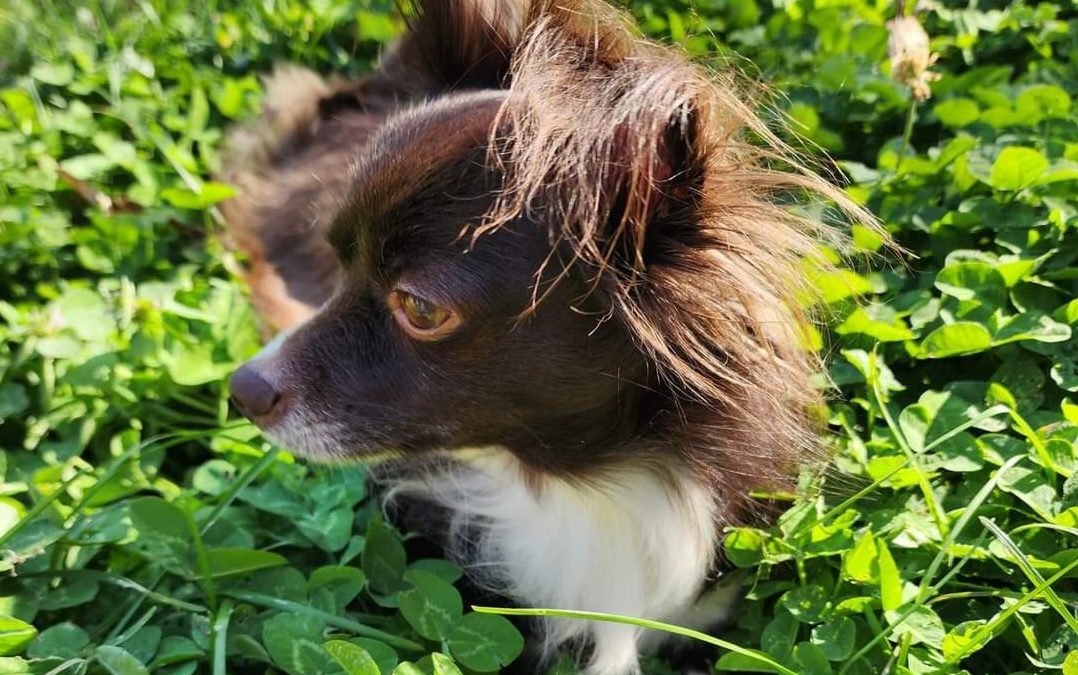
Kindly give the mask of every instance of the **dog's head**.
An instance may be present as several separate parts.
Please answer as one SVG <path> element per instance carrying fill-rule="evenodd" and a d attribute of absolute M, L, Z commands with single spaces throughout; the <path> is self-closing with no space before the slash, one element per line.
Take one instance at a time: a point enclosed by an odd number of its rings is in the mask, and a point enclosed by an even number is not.
<path fill-rule="evenodd" d="M 248 401 L 244 407 L 260 425 L 290 448 L 319 458 L 499 445 L 531 452 L 547 449 L 577 450 L 588 441 L 626 433 L 636 383 L 644 380 L 643 361 L 624 330 L 604 317 L 600 296 L 588 292 L 584 278 L 553 280 L 561 262 L 549 259 L 554 250 L 548 231 L 524 216 L 479 237 L 473 232 L 491 210 L 503 181 L 501 172 L 490 167 L 490 130 L 507 98 L 502 91 L 450 95 L 395 117 L 379 131 L 354 169 L 354 185 L 328 231 L 341 271 L 336 292 L 314 317 L 277 341 L 235 375 L 232 389 L 248 400 L 253 392 L 269 401 Z M 527 318 L 521 315 L 532 306 L 537 273 L 546 263 L 547 271 L 540 285 L 551 293 Z"/>
<path fill-rule="evenodd" d="M 278 340 L 236 373 L 231 386 L 251 418 L 286 446 L 313 457 L 360 457 L 500 446 L 539 470 L 573 473 L 630 456 L 677 453 L 705 472 L 736 480 L 784 475 L 809 438 L 805 409 L 816 397 L 808 380 L 815 362 L 802 346 L 797 296 L 803 288 L 803 259 L 813 248 L 813 226 L 779 205 L 783 196 L 810 192 L 843 201 L 825 182 L 800 169 L 735 88 L 696 68 L 676 52 L 639 42 L 619 14 L 593 2 L 537 2 L 497 16 L 478 1 L 430 2 L 383 67 L 382 76 L 420 89 L 430 98 L 388 118 L 351 169 L 353 181 L 328 232 L 340 269 L 338 289 L 314 317 Z"/>

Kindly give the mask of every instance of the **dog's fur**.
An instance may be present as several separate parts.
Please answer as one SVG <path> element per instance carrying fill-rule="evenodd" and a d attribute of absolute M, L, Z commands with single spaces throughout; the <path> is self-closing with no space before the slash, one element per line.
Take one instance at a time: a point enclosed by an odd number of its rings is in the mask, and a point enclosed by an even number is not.
<path fill-rule="evenodd" d="M 423 499 L 445 510 L 434 532 L 476 581 L 523 605 L 612 612 L 709 626 L 724 616 L 729 593 L 711 590 L 723 527 L 758 519 L 761 508 L 749 489 L 789 490 L 799 463 L 816 452 L 814 357 L 805 347 L 806 265 L 824 228 L 790 208 L 803 199 L 831 202 L 866 222 L 871 219 L 803 165 L 753 112 L 752 97 L 730 77 L 706 73 L 676 51 L 640 40 L 620 13 L 594 0 L 427 0 L 375 72 L 357 81 L 325 80 L 303 70 L 282 67 L 269 81 L 261 121 L 233 135 L 226 175 L 241 191 L 224 209 L 235 240 L 248 256 L 252 297 L 268 327 L 283 334 L 248 365 L 280 394 L 276 406 L 254 420 L 283 445 L 315 459 L 377 458 L 390 495 Z M 551 620 L 538 640 L 545 652 L 570 644 L 586 652 L 591 674 L 634 673 L 642 637 L 630 626 Z M 436 342 L 413 341 L 395 325 L 385 299 L 397 287 L 451 308 L 463 319 L 458 330 Z"/>

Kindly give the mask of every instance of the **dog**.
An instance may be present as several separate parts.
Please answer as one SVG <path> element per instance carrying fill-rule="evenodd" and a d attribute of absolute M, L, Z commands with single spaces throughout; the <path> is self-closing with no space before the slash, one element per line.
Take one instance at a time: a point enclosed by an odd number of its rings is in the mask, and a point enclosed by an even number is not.
<path fill-rule="evenodd" d="M 253 304 L 275 339 L 233 375 L 230 385 L 234 405 L 278 443 L 313 461 L 371 461 L 390 498 L 418 500 L 442 514 L 421 523 L 478 585 L 523 606 L 587 610 L 651 618 L 707 629 L 727 617 L 738 594 L 717 584 L 724 528 L 759 521 L 768 509 L 750 491 L 790 491 L 802 462 L 820 456 L 818 360 L 806 344 L 809 267 L 826 264 L 815 251 L 831 229 L 794 207 L 803 202 L 834 204 L 861 221 L 871 218 L 803 163 L 755 112 L 754 98 L 735 75 L 710 73 L 675 49 L 642 40 L 622 12 L 594 0 L 426 0 L 408 12 L 407 30 L 366 77 L 345 81 L 286 66 L 268 78 L 262 118 L 232 135 L 223 176 L 239 190 L 222 208 L 235 243 L 245 254 Z M 537 628 L 541 656 L 575 648 L 590 675 L 635 673 L 652 639 L 633 626 L 551 619 Z"/>

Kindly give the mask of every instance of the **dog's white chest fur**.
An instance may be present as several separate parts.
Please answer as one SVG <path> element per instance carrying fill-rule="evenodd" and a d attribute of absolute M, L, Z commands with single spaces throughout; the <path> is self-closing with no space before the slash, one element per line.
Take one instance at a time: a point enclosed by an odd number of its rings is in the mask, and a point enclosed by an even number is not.
<path fill-rule="evenodd" d="M 449 510 L 453 550 L 479 582 L 527 606 L 594 611 L 673 621 L 697 618 L 701 608 L 692 607 L 710 570 L 719 534 L 713 518 L 714 503 L 706 490 L 686 475 L 672 482 L 640 468 L 613 473 L 600 482 L 576 483 L 550 478 L 537 488 L 527 486 L 519 464 L 507 451 L 485 450 L 470 452 L 453 468 L 433 473 L 424 480 L 398 484 L 395 491 L 431 499 Z M 543 626 L 542 647 L 548 654 L 571 639 L 593 646 L 588 672 L 593 675 L 620 675 L 636 672 L 640 631 L 632 626 L 552 619 Z M 726 607 L 721 607 L 705 620 L 719 620 Z"/>

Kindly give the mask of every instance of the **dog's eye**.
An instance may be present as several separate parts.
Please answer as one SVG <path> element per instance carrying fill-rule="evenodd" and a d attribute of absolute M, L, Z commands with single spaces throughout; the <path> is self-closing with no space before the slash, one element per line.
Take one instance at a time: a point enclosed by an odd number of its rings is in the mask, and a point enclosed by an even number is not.
<path fill-rule="evenodd" d="M 436 340 L 446 336 L 460 324 L 459 316 L 450 309 L 405 291 L 395 290 L 388 296 L 388 304 L 396 320 L 407 333 L 414 338 L 424 340 Z"/>

